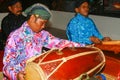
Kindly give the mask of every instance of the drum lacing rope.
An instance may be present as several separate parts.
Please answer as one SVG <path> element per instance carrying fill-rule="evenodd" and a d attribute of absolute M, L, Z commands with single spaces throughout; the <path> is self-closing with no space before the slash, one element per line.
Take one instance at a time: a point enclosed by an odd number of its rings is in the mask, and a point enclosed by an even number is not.
<path fill-rule="evenodd" d="M 103 68 L 105 66 L 105 58 L 102 51 L 99 48 L 94 47 L 95 49 L 99 50 L 99 52 L 101 52 L 102 53 L 102 56 L 104 60 L 98 65 L 96 67 L 90 70 L 87 72 L 80 75 L 80 76 L 73 80 L 81 80 L 81 78 L 83 75 L 87 75 L 93 72 L 94 71 L 98 68 L 100 67 L 100 69 L 96 72 L 96 74 L 99 73 Z M 78 79 L 78 78 L 80 78 Z M 90 80 L 88 79 L 88 80 Z M 102 65 L 102 66 L 101 65 Z M 101 67 L 100 66 L 101 66 Z M 86 79 L 87 80 L 87 79 Z"/>
<path fill-rule="evenodd" d="M 81 74 L 79 79 L 77 80 L 83 80 L 84 75 L 86 77 L 85 80 L 90 80 L 90 76 L 89 78 L 88 74 L 84 73 L 82 74 Z"/>
<path fill-rule="evenodd" d="M 97 69 L 98 68 L 101 66 L 101 68 L 99 69 L 99 71 L 96 72 L 96 74 L 99 73 L 102 69 L 104 67 L 105 63 L 104 61 L 92 69 L 87 72 L 86 72 L 80 75 L 80 76 L 73 80 L 82 80 L 82 77 L 83 75 L 88 75 Z M 88 78 L 84 80 L 89 80 Z M 102 66 L 101 65 L 102 65 Z"/>
<path fill-rule="evenodd" d="M 63 63 L 67 61 L 66 58 L 62 58 L 63 61 L 56 67 L 57 68 L 53 70 L 47 77 L 47 80 L 56 70 L 57 72 L 58 67 L 59 69 L 60 67 Z"/>
<path fill-rule="evenodd" d="M 52 49 L 42 54 L 45 54 L 43 58 L 42 56 L 42 60 L 41 58 L 38 63 L 40 66 L 40 64 L 48 54 L 52 52 L 54 50 L 58 50 L 54 48 L 55 49 Z"/>
<path fill-rule="evenodd" d="M 106 61 L 103 52 L 99 48 L 94 47 L 95 49 L 99 50 L 100 53 L 102 53 L 101 55 L 103 57 L 103 61 L 101 62 L 101 65 L 102 65 L 101 67 L 97 73 L 99 73 L 103 68 L 105 66 L 105 62 Z M 100 64 L 96 66 L 99 67 L 100 66 Z M 103 64 L 103 65 L 102 64 Z"/>
<path fill-rule="evenodd" d="M 47 77 L 48 78 L 59 68 L 62 64 L 68 60 L 81 56 L 83 56 L 89 54 L 94 54 L 100 51 L 87 51 L 89 52 L 84 52 L 80 53 L 67 57 L 63 57 L 63 58 L 50 61 L 40 63 L 40 65 L 45 64 L 52 63 L 53 62 L 62 61 L 56 68 L 56 69 L 51 72 Z M 47 55 L 48 55 L 48 54 L 47 53 Z M 44 56 L 44 58 L 45 58 L 45 57 Z M 42 58 L 42 60 L 43 60 L 43 59 Z"/>
<path fill-rule="evenodd" d="M 84 52 L 73 55 L 68 57 L 64 57 L 60 59 L 53 60 L 40 63 L 40 65 L 50 63 L 52 62 L 63 61 L 61 60 L 65 61 L 62 59 L 66 58 L 64 59 L 69 60 L 77 57 L 82 56 L 89 54 L 92 54 L 90 53 L 94 54 L 100 51 L 87 51 L 89 52 Z"/>

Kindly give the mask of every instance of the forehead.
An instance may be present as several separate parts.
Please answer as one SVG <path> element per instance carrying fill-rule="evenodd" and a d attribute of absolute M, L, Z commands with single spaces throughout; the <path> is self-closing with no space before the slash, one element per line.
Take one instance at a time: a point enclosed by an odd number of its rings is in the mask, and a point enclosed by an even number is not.
<path fill-rule="evenodd" d="M 10 6 L 12 7 L 18 5 L 22 5 L 21 2 L 17 1 L 19 2 L 17 2 Z"/>
<path fill-rule="evenodd" d="M 39 21 L 43 22 L 47 22 L 49 20 L 45 20 L 39 17 L 36 18 L 40 20 Z"/>
<path fill-rule="evenodd" d="M 89 7 L 89 3 L 87 2 L 83 2 L 78 8 L 84 7 L 85 6 Z"/>
<path fill-rule="evenodd" d="M 79 6 L 84 5 L 89 5 L 88 2 L 84 2 Z"/>

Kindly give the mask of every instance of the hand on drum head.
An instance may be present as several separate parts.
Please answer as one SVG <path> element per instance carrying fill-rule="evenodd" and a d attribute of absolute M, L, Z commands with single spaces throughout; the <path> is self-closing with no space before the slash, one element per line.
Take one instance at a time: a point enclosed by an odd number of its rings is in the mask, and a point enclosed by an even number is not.
<path fill-rule="evenodd" d="M 24 71 L 20 71 L 17 75 L 17 80 L 26 80 L 24 79 L 25 73 Z"/>

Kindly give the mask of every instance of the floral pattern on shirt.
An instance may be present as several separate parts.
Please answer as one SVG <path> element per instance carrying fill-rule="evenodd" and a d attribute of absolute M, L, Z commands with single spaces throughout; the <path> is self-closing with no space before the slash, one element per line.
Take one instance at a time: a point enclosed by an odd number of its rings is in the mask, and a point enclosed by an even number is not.
<path fill-rule="evenodd" d="M 94 36 L 100 39 L 103 39 L 103 37 L 98 30 L 95 25 L 93 21 L 91 21 L 93 20 L 88 17 L 85 17 L 78 13 L 77 12 L 76 16 L 71 19 L 67 26 L 66 33 L 69 40 L 74 42 L 88 44 L 92 44 L 92 42 L 89 38 L 92 36 Z"/>
<path fill-rule="evenodd" d="M 36 33 L 32 31 L 26 21 L 21 27 L 10 34 L 7 40 L 7 41 L 4 53 L 3 64 L 4 62 L 3 72 L 8 78 L 8 79 L 12 80 L 16 80 L 16 76 L 19 71 L 24 71 L 25 66 L 26 62 L 26 60 L 27 60 L 32 57 L 38 55 L 42 53 L 42 48 L 43 46 L 47 48 L 58 48 L 71 47 L 75 46 L 73 47 L 78 47 L 85 46 L 84 44 L 80 44 L 66 40 L 55 37 L 47 31 L 43 30 L 42 30 L 38 33 Z"/>

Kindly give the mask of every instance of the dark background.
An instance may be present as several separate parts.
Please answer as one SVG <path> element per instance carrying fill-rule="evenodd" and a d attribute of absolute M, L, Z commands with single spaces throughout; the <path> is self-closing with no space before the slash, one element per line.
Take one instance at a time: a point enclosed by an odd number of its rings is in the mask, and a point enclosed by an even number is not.
<path fill-rule="evenodd" d="M 24 10 L 31 5 L 35 3 L 42 3 L 48 6 L 49 6 L 49 9 L 51 5 L 49 4 L 53 3 L 51 2 L 55 0 L 21 0 L 23 8 L 23 10 Z M 9 0 L 0 0 L 0 12 L 8 12 L 7 5 L 7 4 Z"/>
<path fill-rule="evenodd" d="M 113 6 L 114 3 L 119 3 L 120 5 L 120 0 L 89 0 L 91 5 L 90 10 L 90 14 L 99 15 L 105 16 L 116 17 L 120 18 L 120 8 L 118 8 L 118 9 Z M 70 12 L 74 12 L 75 4 L 76 0 L 21 0 L 21 1 L 23 5 L 23 10 L 24 10 L 31 5 L 35 3 L 40 3 L 44 4 L 49 7 L 49 9 L 53 10 L 62 11 Z M 9 0 L 0 0 L 0 12 L 8 12 L 7 7 L 7 1 Z"/>

